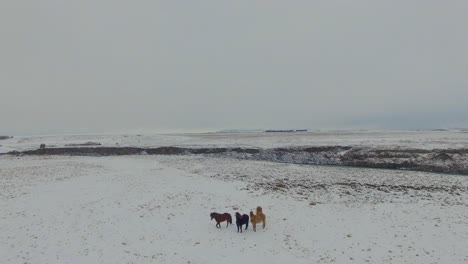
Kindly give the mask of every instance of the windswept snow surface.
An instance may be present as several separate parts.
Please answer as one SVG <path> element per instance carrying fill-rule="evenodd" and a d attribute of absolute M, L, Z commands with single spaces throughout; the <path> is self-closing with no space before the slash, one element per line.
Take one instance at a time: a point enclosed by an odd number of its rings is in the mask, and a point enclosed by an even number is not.
<path fill-rule="evenodd" d="M 427 173 L 311 166 L 195 156 L 124 156 L 118 157 L 0 156 L 0 254 L 2 263 L 468 263 L 468 177 Z M 209 217 L 210 212 L 246 213 L 260 204 L 268 218 L 266 228 L 253 232 L 251 226 L 243 234 L 237 234 L 235 225 L 218 229 Z"/>
<path fill-rule="evenodd" d="M 159 135 L 155 134 L 147 135 L 62 135 L 14 137 L 10 139 L 0 141 L 0 153 L 6 153 L 12 151 L 21 151 L 37 149 L 42 143 L 49 147 L 63 147 L 70 144 L 82 144 L 88 142 L 98 142 L 105 146 L 159 147 L 164 146 L 197 147 L 243 147 L 268 148 L 302 146 L 334 146 L 391 147 L 426 149 L 443 148 L 466 148 L 468 144 L 468 131 L 313 131 L 309 132 L 285 133 L 215 133 L 193 134 L 177 134 Z"/>

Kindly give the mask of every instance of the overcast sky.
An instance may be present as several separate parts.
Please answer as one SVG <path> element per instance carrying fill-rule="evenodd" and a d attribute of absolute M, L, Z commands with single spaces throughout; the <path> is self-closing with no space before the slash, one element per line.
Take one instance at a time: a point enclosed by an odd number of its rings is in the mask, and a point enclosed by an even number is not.
<path fill-rule="evenodd" d="M 422 129 L 468 126 L 468 1 L 409 0 L 375 1 L 329 1 L 240 0 L 232 1 L 149 1 L 87 0 L 74 1 L 52 0 L 0 0 L 0 134 L 38 134 L 189 130 L 213 130 L 229 128 L 340 128 Z"/>

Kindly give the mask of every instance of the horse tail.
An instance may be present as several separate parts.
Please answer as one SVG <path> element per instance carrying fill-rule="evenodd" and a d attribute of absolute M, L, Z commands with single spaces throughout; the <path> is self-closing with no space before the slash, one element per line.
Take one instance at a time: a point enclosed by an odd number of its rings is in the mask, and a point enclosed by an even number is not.
<path fill-rule="evenodd" d="M 229 213 L 229 222 L 232 226 L 232 217 Z"/>

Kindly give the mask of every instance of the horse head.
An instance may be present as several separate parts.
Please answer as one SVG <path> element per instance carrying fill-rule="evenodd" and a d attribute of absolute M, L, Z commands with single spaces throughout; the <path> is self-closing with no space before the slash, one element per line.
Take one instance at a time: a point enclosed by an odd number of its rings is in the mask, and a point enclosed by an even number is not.
<path fill-rule="evenodd" d="M 239 212 L 236 212 L 235 215 L 237 220 L 240 220 L 241 218 L 241 216 Z"/>
<path fill-rule="evenodd" d="M 260 214 L 262 214 L 262 207 L 258 206 L 257 205 L 256 212 L 257 210 L 257 215 Z"/>

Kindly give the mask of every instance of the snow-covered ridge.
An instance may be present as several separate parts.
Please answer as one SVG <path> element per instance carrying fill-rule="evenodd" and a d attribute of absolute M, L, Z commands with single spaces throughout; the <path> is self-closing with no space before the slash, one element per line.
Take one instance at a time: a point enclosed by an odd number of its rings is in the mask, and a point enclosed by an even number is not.
<path fill-rule="evenodd" d="M 168 146 L 153 148 L 127 147 L 71 147 L 43 148 L 19 152 L 15 151 L 6 154 L 13 155 L 58 155 L 91 156 L 138 155 L 205 155 L 215 157 L 226 157 L 250 160 L 259 160 L 286 163 L 318 165 L 334 165 L 392 169 L 468 174 L 468 148 L 452 149 L 434 149 L 430 150 L 422 149 L 345 146 L 313 146 L 273 148 L 267 149 L 256 148 L 202 147 L 196 148 Z"/>
<path fill-rule="evenodd" d="M 225 133 L 179 134 L 96 135 L 61 135 L 17 137 L 5 139 L 0 142 L 0 153 L 46 155 L 82 155 L 95 156 L 153 154 L 162 155 L 187 155 L 198 154 L 214 157 L 232 157 L 237 159 L 258 160 L 287 163 L 337 165 L 411 170 L 468 174 L 468 160 L 467 156 L 468 142 L 468 133 L 453 131 L 310 131 L 297 133 L 239 133 L 235 134 Z M 37 150 L 42 144 L 46 146 L 45 150 Z"/>

